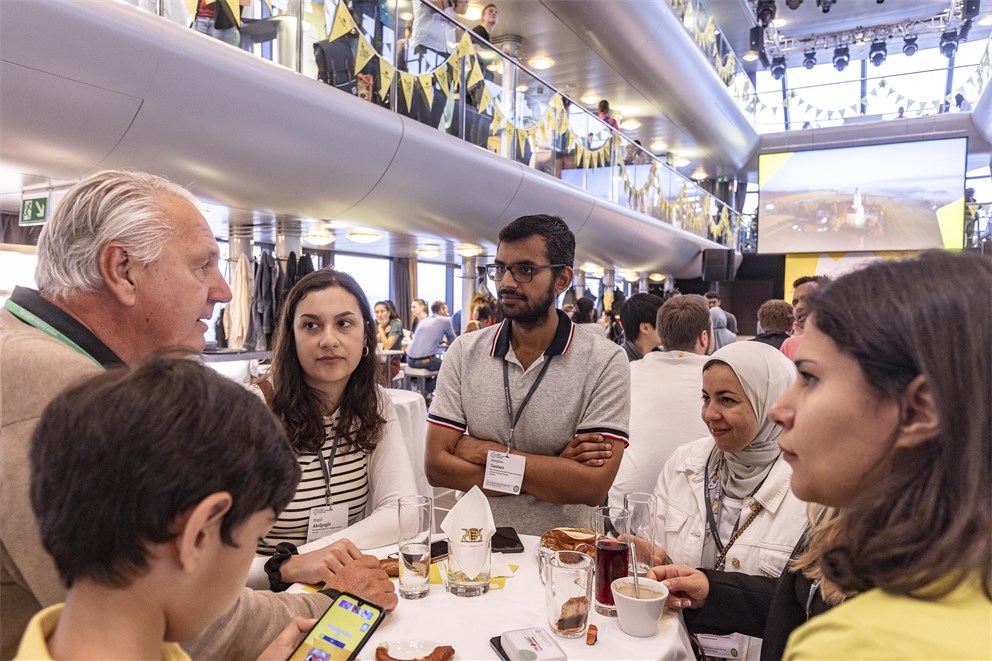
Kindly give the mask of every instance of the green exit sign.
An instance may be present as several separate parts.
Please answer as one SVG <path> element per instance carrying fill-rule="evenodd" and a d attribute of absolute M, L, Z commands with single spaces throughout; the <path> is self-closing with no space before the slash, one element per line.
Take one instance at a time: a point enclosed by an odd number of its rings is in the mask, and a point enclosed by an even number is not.
<path fill-rule="evenodd" d="M 19 221 L 19 225 L 26 226 L 42 225 L 47 221 L 50 207 L 50 193 L 45 194 L 23 195 L 21 203 Z"/>

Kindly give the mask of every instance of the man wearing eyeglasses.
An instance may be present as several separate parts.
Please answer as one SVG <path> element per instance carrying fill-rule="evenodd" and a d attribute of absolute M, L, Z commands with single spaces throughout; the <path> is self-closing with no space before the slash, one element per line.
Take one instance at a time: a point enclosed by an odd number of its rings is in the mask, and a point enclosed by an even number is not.
<path fill-rule="evenodd" d="M 450 347 L 443 362 L 429 416 L 425 469 L 431 485 L 466 491 L 477 485 L 489 496 L 496 525 L 511 525 L 523 534 L 541 534 L 557 526 L 588 527 L 590 507 L 603 502 L 619 467 L 629 433 L 629 364 L 622 349 L 605 338 L 577 326 L 555 307 L 556 298 L 572 284 L 575 236 L 558 216 L 535 215 L 518 218 L 500 231 L 495 263 L 486 267 L 494 282 L 504 321 L 498 325 L 460 336 Z"/>

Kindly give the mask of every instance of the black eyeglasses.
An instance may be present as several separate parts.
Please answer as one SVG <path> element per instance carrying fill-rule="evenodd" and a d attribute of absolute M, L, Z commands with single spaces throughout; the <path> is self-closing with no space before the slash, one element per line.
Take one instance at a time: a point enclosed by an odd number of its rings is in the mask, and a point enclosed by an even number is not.
<path fill-rule="evenodd" d="M 521 264 L 514 265 L 494 264 L 490 264 L 486 266 L 487 274 L 492 280 L 498 282 L 509 272 L 513 279 L 519 283 L 526 283 L 532 280 L 537 271 L 549 268 L 557 268 L 567 266 L 566 264 L 551 264 L 543 265 Z"/>

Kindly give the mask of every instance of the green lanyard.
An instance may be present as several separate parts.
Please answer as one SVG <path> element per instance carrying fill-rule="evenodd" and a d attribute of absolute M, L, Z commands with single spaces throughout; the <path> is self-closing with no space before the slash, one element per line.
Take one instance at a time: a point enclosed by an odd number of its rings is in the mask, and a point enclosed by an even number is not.
<path fill-rule="evenodd" d="M 101 363 L 88 353 L 72 340 L 50 324 L 42 319 L 32 312 L 19 305 L 8 298 L 4 304 L 4 308 L 23 321 L 28 324 L 71 347 L 83 355 L 89 358 L 102 367 Z"/>

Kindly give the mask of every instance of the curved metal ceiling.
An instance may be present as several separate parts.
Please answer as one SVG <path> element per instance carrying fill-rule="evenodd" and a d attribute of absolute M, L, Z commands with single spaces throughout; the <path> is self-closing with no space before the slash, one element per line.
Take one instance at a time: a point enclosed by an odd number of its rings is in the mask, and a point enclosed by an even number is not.
<path fill-rule="evenodd" d="M 0 39 L 0 112 L 3 124 L 0 151 L 5 167 L 25 173 L 70 179 L 102 167 L 144 168 L 186 185 L 198 196 L 233 206 L 304 217 L 359 221 L 389 230 L 472 242 L 495 241 L 498 229 L 515 216 L 536 212 L 560 214 L 577 233 L 578 258 L 643 271 L 661 271 L 680 277 L 699 277 L 701 249 L 719 245 L 595 197 L 546 175 L 348 95 L 122 3 L 52 0 L 40 11 L 35 0 L 4 0 Z"/>
<path fill-rule="evenodd" d="M 703 161 L 713 170 L 729 162 L 738 170 L 742 169 L 754 154 L 758 144 L 758 135 L 733 100 L 711 64 L 703 55 L 666 2 L 641 0 L 612 0 L 608 2 L 576 2 L 572 0 L 539 0 L 543 5 L 617 71 L 665 116 L 693 139 L 703 152 Z M 604 34 L 622 35 L 618 38 L 602 39 Z"/>

